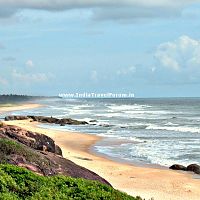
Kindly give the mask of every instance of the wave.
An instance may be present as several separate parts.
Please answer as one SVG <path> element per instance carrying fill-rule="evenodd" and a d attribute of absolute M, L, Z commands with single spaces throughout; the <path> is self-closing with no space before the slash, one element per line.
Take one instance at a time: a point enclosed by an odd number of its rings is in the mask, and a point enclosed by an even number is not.
<path fill-rule="evenodd" d="M 78 105 L 72 107 L 74 108 L 71 109 L 79 110 L 87 108 L 91 108 L 95 106 L 93 105 L 86 104 L 82 105 Z"/>
<path fill-rule="evenodd" d="M 199 133 L 200 133 L 200 128 L 198 127 L 194 127 L 178 126 L 161 126 L 153 125 L 153 124 L 145 128 L 148 130 L 166 130 L 170 131 L 183 132 Z"/>
<path fill-rule="evenodd" d="M 109 118 L 118 117 L 122 117 L 124 116 L 120 113 L 102 113 L 98 114 L 94 114 L 94 116 L 99 117 L 105 117 Z"/>
<path fill-rule="evenodd" d="M 133 110 L 129 111 L 124 111 L 124 113 L 131 114 L 146 114 L 150 115 L 148 114 L 153 115 L 160 115 L 163 114 L 161 115 L 170 114 L 173 112 L 168 111 L 156 110 L 158 111 L 154 110 L 149 111 L 145 110 L 141 111 L 136 111 Z"/>
<path fill-rule="evenodd" d="M 150 108 L 152 106 L 146 105 L 141 105 L 137 104 L 129 105 L 118 105 L 115 104 L 107 106 L 109 109 L 116 111 L 122 111 L 135 110 L 139 110 L 143 109 L 142 110 L 146 108 Z"/>
<path fill-rule="evenodd" d="M 164 125 L 169 126 L 178 126 L 180 124 L 176 124 L 171 122 L 168 122 Z"/>

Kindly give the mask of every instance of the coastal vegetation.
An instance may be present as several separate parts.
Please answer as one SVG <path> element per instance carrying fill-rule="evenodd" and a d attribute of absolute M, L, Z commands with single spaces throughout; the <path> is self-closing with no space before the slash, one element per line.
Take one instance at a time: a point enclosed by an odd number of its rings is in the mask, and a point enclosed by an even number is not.
<path fill-rule="evenodd" d="M 50 98 L 55 98 L 54 96 L 49 97 L 45 96 L 31 96 L 25 95 L 9 94 L 4 94 L 0 95 L 0 108 L 1 106 L 1 105 L 10 106 L 12 106 L 12 104 L 25 102 L 27 101 L 31 101 L 43 99 Z M 57 98 L 59 97 L 55 97 Z"/>
<path fill-rule="evenodd" d="M 34 199 L 49 200 L 70 200 L 74 199 L 81 200 L 89 200 L 87 199 L 96 200 L 139 200 L 142 198 L 138 197 L 134 198 L 124 193 L 118 191 L 109 186 L 100 183 L 96 181 L 91 181 L 83 179 L 77 179 L 69 177 L 63 176 L 54 176 L 48 177 L 44 176 L 40 176 L 28 170 L 15 166 L 7 164 L 3 165 L 0 165 L 0 200 L 36 200 Z"/>
<path fill-rule="evenodd" d="M 79 166 L 69 160 L 62 157 L 62 152 L 57 150 L 60 147 L 57 147 L 52 139 L 44 135 L 25 130 L 18 127 L 5 125 L 6 124 L 0 122 L 0 200 L 58 200 L 73 200 L 71 199 L 84 200 L 141 200 L 141 197 L 133 197 L 114 189 L 107 181 L 93 172 L 85 168 Z M 43 150 L 39 148 L 43 146 Z"/>

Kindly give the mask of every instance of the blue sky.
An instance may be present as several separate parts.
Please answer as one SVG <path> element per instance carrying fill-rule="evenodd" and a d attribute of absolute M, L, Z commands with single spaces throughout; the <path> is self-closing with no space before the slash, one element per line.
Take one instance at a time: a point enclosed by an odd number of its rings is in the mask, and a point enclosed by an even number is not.
<path fill-rule="evenodd" d="M 130 92 L 135 93 L 136 97 L 191 96 L 200 96 L 200 20 L 200 0 L 185 0 L 181 1 L 173 0 L 151 0 L 147 1 L 139 0 L 119 0 L 117 4 L 112 0 L 108 1 L 100 0 L 89 1 L 89 0 L 70 1 L 39 0 L 35 1 L 31 0 L 27 1 L 23 0 L 7 1 L 1 0 L 0 5 L 0 93 L 9 93 L 43 95 L 56 95 L 60 93 L 87 92 L 114 92 L 123 93 Z"/>

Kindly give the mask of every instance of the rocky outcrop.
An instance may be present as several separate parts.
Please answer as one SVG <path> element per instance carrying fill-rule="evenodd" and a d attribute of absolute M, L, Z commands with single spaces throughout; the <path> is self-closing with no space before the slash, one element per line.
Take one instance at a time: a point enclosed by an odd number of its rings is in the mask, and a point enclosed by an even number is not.
<path fill-rule="evenodd" d="M 70 176 L 76 178 L 82 178 L 90 180 L 95 180 L 100 182 L 104 184 L 111 185 L 107 181 L 95 173 L 83 167 L 77 165 L 71 161 L 64 158 L 60 155 L 62 154 L 57 152 L 62 150 L 59 147 L 55 145 L 54 141 L 50 138 L 41 134 L 30 132 L 15 126 L 10 126 L 2 124 L 2 126 L 0 129 L 0 163 L 7 163 L 23 167 L 36 173 L 40 175 L 47 176 L 52 176 L 61 174 L 66 176 Z M 56 148 L 60 150 L 55 151 Z M 45 146 L 45 148 L 41 148 Z"/>
<path fill-rule="evenodd" d="M 181 170 L 186 171 L 187 169 L 185 166 L 177 164 L 175 164 L 171 166 L 170 169 L 175 170 Z"/>
<path fill-rule="evenodd" d="M 169 168 L 173 170 L 178 170 L 189 171 L 193 172 L 197 174 L 200 174 L 200 166 L 196 164 L 193 164 L 189 165 L 186 167 L 182 165 L 174 164 L 176 165 L 173 165 Z"/>
<path fill-rule="evenodd" d="M 16 116 L 13 115 L 5 117 L 5 121 L 18 120 L 25 120 L 29 119 L 35 121 L 43 123 L 49 123 L 58 124 L 63 126 L 66 125 L 84 125 L 89 124 L 85 121 L 80 121 L 69 118 L 64 118 L 60 119 L 52 117 L 38 116 Z"/>
<path fill-rule="evenodd" d="M 187 167 L 187 171 L 191 171 L 197 174 L 200 174 L 200 166 L 196 164 L 192 164 L 188 166 Z"/>
<path fill-rule="evenodd" d="M 29 131 L 25 130 L 15 126 L 4 125 L 3 127 L 0 127 L 0 134 L 3 135 L 4 135 L 15 140 L 32 148 L 38 150 L 46 151 L 54 153 L 60 155 L 62 155 L 62 152 L 60 148 L 55 143 L 51 138 L 45 135 Z"/>
<path fill-rule="evenodd" d="M 5 119 L 5 121 L 20 120 L 25 120 L 30 119 L 26 116 L 6 116 Z"/>

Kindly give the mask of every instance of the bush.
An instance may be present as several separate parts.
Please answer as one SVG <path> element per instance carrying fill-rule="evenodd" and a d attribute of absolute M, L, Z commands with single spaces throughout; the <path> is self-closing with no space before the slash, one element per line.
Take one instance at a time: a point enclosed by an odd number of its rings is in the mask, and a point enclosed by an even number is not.
<path fill-rule="evenodd" d="M 134 198 L 124 193 L 118 191 L 108 186 L 95 181 L 91 181 L 82 179 L 78 179 L 62 176 L 56 176 L 48 177 L 40 176 L 28 170 L 15 166 L 6 164 L 4 165 L 0 164 L 0 200 L 47 200 L 74 200 L 72 199 L 81 200 L 142 200 L 138 197 Z"/>

